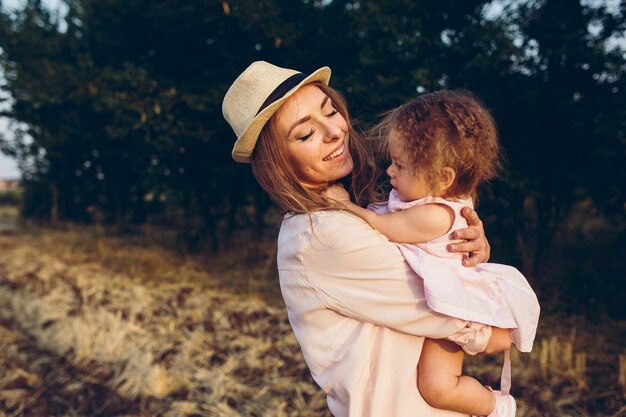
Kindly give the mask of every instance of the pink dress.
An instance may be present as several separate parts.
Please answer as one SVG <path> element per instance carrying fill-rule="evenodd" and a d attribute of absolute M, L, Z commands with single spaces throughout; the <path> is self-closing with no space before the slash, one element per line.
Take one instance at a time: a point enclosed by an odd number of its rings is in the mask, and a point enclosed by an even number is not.
<path fill-rule="evenodd" d="M 493 263 L 484 263 L 472 268 L 463 267 L 462 262 L 462 255 L 448 252 L 447 245 L 454 241 L 452 231 L 467 227 L 466 219 L 459 213 L 463 207 L 473 207 L 472 200 L 450 201 L 435 197 L 428 197 L 408 202 L 401 201 L 394 190 L 390 195 L 387 205 L 370 205 L 370 209 L 379 213 L 392 212 L 423 204 L 440 204 L 450 207 L 456 216 L 449 232 L 442 236 L 429 242 L 417 244 L 397 244 L 408 264 L 423 279 L 426 302 L 432 310 L 445 315 L 502 328 L 514 329 L 511 333 L 512 341 L 521 352 L 531 351 L 538 323 L 540 307 L 536 296 L 524 276 L 515 267 Z"/>

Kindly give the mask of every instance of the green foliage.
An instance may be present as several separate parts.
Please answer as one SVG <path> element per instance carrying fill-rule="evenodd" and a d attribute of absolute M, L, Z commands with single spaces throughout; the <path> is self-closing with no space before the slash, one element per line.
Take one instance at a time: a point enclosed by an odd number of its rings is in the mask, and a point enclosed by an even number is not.
<path fill-rule="evenodd" d="M 549 280 L 547 259 L 574 208 L 588 200 L 623 231 L 626 133 L 625 50 L 614 38 L 624 38 L 626 27 L 626 3 L 611 11 L 600 2 L 564 2 L 556 0 L 505 2 L 506 8 L 496 19 L 484 17 L 489 1 L 393 0 L 388 1 L 248 0 L 198 1 L 66 0 L 67 13 L 63 16 L 45 9 L 39 0 L 28 0 L 22 10 L 0 12 L 0 60 L 7 82 L 1 89 L 13 99 L 3 115 L 20 122 L 16 140 L 1 147 L 19 159 L 25 179 L 24 215 L 51 219 L 114 224 L 120 228 L 159 220 L 177 227 L 190 247 L 208 241 L 214 249 L 227 242 L 235 228 L 254 226 L 260 234 L 269 204 L 250 174 L 249 167 L 233 163 L 230 156 L 234 135 L 221 116 L 221 101 L 230 83 L 252 61 L 262 59 L 280 65 L 309 71 L 328 64 L 333 70 L 332 84 L 345 94 L 355 118 L 371 122 L 382 112 L 400 104 L 419 93 L 442 88 L 466 88 L 480 95 L 496 117 L 507 157 L 502 177 L 482 191 L 481 216 L 489 221 L 489 237 L 499 244 L 493 254 L 519 266 L 545 294 L 570 291 Z"/>

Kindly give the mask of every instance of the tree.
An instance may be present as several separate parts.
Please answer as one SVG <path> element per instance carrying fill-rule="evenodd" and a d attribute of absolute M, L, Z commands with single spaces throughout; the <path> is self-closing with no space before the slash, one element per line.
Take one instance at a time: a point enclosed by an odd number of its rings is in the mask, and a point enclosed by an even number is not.
<path fill-rule="evenodd" d="M 12 106 L 3 114 L 25 125 L 10 150 L 21 158 L 26 180 L 27 214 L 77 221 L 105 221 L 120 228 L 154 222 L 158 216 L 179 229 L 188 247 L 200 247 L 205 240 L 216 250 L 239 228 L 254 228 L 260 236 L 269 201 L 252 178 L 249 167 L 233 163 L 229 155 L 235 138 L 221 115 L 221 99 L 236 76 L 254 60 L 266 60 L 278 65 L 311 71 L 327 64 L 333 71 L 331 83 L 345 94 L 356 121 L 375 122 L 377 115 L 421 93 L 443 88 L 465 88 L 477 93 L 494 113 L 507 157 L 502 177 L 483 190 L 480 213 L 489 223 L 489 238 L 510 248 L 507 260 L 516 264 L 546 292 L 561 284 L 545 278 L 544 261 L 569 214 L 580 202 L 590 201 L 617 224 L 624 225 L 624 161 L 626 118 L 624 45 L 614 41 L 626 32 L 626 1 L 621 1 L 618 9 L 609 9 L 601 3 L 536 0 L 503 3 L 509 6 L 496 19 L 484 16 L 490 1 L 392 0 L 388 1 L 248 0 L 200 1 L 66 0 L 67 14 L 62 16 L 44 9 L 39 1 L 29 0 L 22 11 L 0 13 L 0 58 Z"/>
<path fill-rule="evenodd" d="M 624 184 L 624 123 L 623 74 L 626 67 L 623 49 L 607 50 L 607 44 L 612 36 L 625 28 L 614 23 L 620 18 L 605 9 L 553 1 L 529 2 L 509 11 L 503 18 L 514 28 L 514 41 L 522 43 L 514 61 L 514 71 L 498 85 L 509 94 L 488 95 L 501 126 L 502 140 L 508 154 L 508 166 L 504 182 L 496 187 L 501 213 L 508 213 L 510 227 L 518 229 L 517 235 L 518 249 L 523 258 L 524 269 L 533 276 L 539 277 L 546 254 L 556 235 L 577 203 L 591 196 L 605 213 L 623 215 L 623 189 L 619 184 Z M 602 28 L 596 33 L 590 32 L 589 27 Z"/>

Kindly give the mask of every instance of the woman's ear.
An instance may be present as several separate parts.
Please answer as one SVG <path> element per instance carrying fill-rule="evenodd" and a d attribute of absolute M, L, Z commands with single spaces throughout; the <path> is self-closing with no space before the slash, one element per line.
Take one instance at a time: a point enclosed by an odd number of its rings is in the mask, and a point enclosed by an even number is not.
<path fill-rule="evenodd" d="M 453 184 L 456 177 L 456 172 L 453 168 L 449 167 L 443 167 L 440 174 L 439 187 L 440 191 L 443 193 L 449 189 Z"/>

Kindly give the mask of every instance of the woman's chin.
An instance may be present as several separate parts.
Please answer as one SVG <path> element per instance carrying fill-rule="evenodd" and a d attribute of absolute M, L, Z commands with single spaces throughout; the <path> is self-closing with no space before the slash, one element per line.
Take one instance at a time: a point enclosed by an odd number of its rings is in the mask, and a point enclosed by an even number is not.
<path fill-rule="evenodd" d="M 336 179 L 337 180 L 341 179 L 351 174 L 354 165 L 350 154 L 347 148 L 345 152 L 341 157 L 342 159 L 341 164 L 338 168 L 338 175 Z"/>
<path fill-rule="evenodd" d="M 342 169 L 337 171 L 336 173 L 329 178 L 329 182 L 336 182 L 341 180 L 349 176 L 352 172 L 353 168 L 351 164 L 346 166 L 342 167 Z"/>

